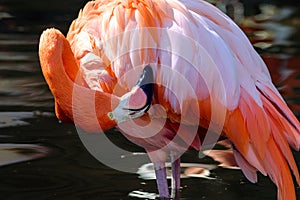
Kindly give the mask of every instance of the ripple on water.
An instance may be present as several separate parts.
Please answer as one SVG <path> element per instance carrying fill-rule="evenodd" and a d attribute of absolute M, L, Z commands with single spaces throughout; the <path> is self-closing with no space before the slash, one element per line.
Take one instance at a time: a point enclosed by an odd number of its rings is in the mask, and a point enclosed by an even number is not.
<path fill-rule="evenodd" d="M 0 112 L 0 128 L 11 127 L 19 126 L 24 125 L 29 125 L 29 122 L 24 121 L 25 119 L 36 118 L 37 116 L 41 117 L 42 116 L 52 117 L 55 115 L 53 114 L 54 113 L 33 111 L 34 112 Z"/>
<path fill-rule="evenodd" d="M 47 155 L 49 150 L 45 147 L 39 145 L 29 144 L 12 144 L 6 143 L 4 144 L 0 144 L 0 167 L 3 166 L 17 163 L 31 160 L 43 157 Z"/>

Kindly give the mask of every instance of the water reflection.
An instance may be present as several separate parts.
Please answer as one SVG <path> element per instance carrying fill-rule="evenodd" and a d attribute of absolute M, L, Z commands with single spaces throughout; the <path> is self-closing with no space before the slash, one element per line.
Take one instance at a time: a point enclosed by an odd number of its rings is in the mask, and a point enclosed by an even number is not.
<path fill-rule="evenodd" d="M 53 99 L 42 76 L 37 55 L 37 47 L 40 33 L 47 27 L 57 27 L 65 33 L 71 21 L 77 14 L 78 9 L 85 3 L 79 0 L 53 1 L 46 4 L 36 1 L 6 0 L 0 2 L 0 167 L 0 193 L 8 199 L 40 199 L 42 194 L 44 199 L 134 199 L 139 198 L 150 199 L 156 197 L 156 181 L 139 179 L 137 175 L 120 172 L 109 168 L 101 164 L 90 155 L 83 146 L 73 126 L 59 123 L 53 115 Z M 238 22 L 269 67 L 273 80 L 294 112 L 300 117 L 300 70 L 298 64 L 300 60 L 300 39 L 299 35 L 300 25 L 300 13 L 298 8 L 283 5 L 279 6 L 264 4 L 258 4 L 254 5 L 253 1 L 221 0 L 211 1 Z M 193 166 L 183 168 L 183 172 L 189 169 L 184 176 L 197 176 L 197 172 L 205 172 L 203 176 L 215 178 L 211 180 L 192 178 L 182 179 L 181 199 L 275 199 L 276 190 L 270 179 L 260 176 L 258 185 L 250 184 L 239 170 L 231 170 L 220 168 L 214 169 L 200 166 L 199 162 L 215 166 L 216 162 L 209 158 L 199 160 L 196 152 L 187 152 L 183 158 L 183 163 L 198 163 Z M 133 151 L 138 148 L 124 139 L 118 132 L 111 131 L 108 138 L 116 144 L 120 144 Z M 149 165 L 145 165 L 141 176 L 149 176 L 153 171 L 147 171 Z M 126 162 L 126 158 L 121 158 L 115 162 Z M 300 167 L 299 155 L 295 156 Z M 246 1 L 248 6 L 244 6 Z"/>
<path fill-rule="evenodd" d="M 5 143 L 7 144 L 0 144 L 0 167 L 7 165 L 10 165 L 16 163 L 23 162 L 36 159 L 38 158 L 45 157 L 48 153 L 48 149 L 45 147 L 39 145 L 27 144 L 11 144 Z"/>
<path fill-rule="evenodd" d="M 181 178 L 185 178 L 192 177 L 198 178 L 215 179 L 212 177 L 210 177 L 210 170 L 216 169 L 218 165 L 214 164 L 210 164 L 192 163 L 181 163 L 181 169 L 182 173 L 180 174 Z M 141 179 L 148 180 L 154 180 L 155 178 L 155 173 L 153 163 L 148 163 L 143 165 L 138 169 L 137 173 Z M 166 163 L 167 171 L 167 178 L 171 180 L 171 163 Z"/>
<path fill-rule="evenodd" d="M 0 128 L 11 127 L 27 125 L 31 124 L 30 123 L 25 121 L 27 119 L 31 118 L 47 116 L 50 117 L 50 116 L 53 117 L 54 115 L 53 113 L 45 112 L 33 111 L 35 112 L 0 112 Z"/>
<path fill-rule="evenodd" d="M 148 199 L 153 200 L 151 199 L 156 199 L 160 196 L 158 194 L 154 193 L 145 192 L 141 191 L 133 191 L 131 192 L 130 192 L 128 196 L 142 199 Z"/>

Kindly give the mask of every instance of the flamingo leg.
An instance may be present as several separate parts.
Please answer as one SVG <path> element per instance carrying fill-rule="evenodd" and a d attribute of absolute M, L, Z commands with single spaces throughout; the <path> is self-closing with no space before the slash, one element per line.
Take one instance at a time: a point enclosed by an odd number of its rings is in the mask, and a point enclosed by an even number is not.
<path fill-rule="evenodd" d="M 156 162 L 155 164 L 154 162 L 154 167 L 156 175 L 157 187 L 158 187 L 159 195 L 161 199 L 169 199 L 169 194 L 167 178 L 166 171 L 165 163 L 163 162 Z"/>
<path fill-rule="evenodd" d="M 178 158 L 173 155 L 171 155 L 172 166 L 172 170 L 171 187 L 171 197 L 175 199 L 176 197 L 176 200 L 179 196 L 180 182 L 180 157 L 178 157 Z"/>

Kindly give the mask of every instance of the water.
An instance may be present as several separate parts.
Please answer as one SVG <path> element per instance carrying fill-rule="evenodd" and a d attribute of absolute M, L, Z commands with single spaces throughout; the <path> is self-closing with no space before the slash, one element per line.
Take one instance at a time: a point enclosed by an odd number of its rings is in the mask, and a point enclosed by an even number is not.
<path fill-rule="evenodd" d="M 151 172 L 143 171 L 141 175 L 122 172 L 110 168 L 100 163 L 88 153 L 82 144 L 73 125 L 59 123 L 53 113 L 53 99 L 44 80 L 40 69 L 37 52 L 39 36 L 46 27 L 57 27 L 65 33 L 72 19 L 76 17 L 78 10 L 86 2 L 76 1 L 60 1 L 54 0 L 47 4 L 42 1 L 35 1 L 5 0 L 0 2 L 0 181 L 0 191 L 1 199 L 133 199 L 145 198 L 152 199 L 156 197 L 156 186 L 155 181 L 151 179 Z M 300 71 L 299 67 L 300 53 L 300 16 L 299 8 L 282 4 L 278 6 L 272 1 L 267 1 L 275 4 L 259 8 L 248 0 L 243 4 L 230 4 L 226 6 L 218 1 L 217 5 L 240 23 L 256 48 L 269 65 L 273 80 L 296 115 L 300 118 Z M 268 178 L 259 176 L 259 184 L 250 184 L 239 170 L 224 169 L 220 167 L 206 172 L 209 179 L 195 177 L 182 179 L 182 186 L 181 199 L 276 199 L 276 188 Z M 117 132 L 113 130 L 106 134 L 114 143 L 134 152 L 141 152 L 141 149 L 128 142 Z M 183 156 L 183 162 L 200 162 L 196 156 L 196 152 L 189 152 Z M 134 154 L 121 156 L 117 163 L 128 162 L 130 156 L 137 156 L 141 154 Z M 210 159 L 206 159 L 200 161 L 215 166 Z M 297 162 L 300 167 L 300 154 L 296 153 Z M 300 190 L 297 186 L 298 199 L 300 199 Z"/>

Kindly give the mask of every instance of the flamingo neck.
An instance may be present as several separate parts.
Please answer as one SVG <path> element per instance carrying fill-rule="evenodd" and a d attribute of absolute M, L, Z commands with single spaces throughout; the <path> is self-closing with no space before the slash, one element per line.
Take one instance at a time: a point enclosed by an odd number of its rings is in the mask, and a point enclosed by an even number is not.
<path fill-rule="evenodd" d="M 44 76 L 55 99 L 56 103 L 61 109 L 67 117 L 71 119 L 77 125 L 83 129 L 90 132 L 95 132 L 104 131 L 115 126 L 116 122 L 110 119 L 107 114 L 113 110 L 119 103 L 119 98 L 111 94 L 93 90 L 79 85 L 76 81 L 76 77 L 78 72 L 78 67 L 68 41 L 66 39 L 57 29 L 47 29 L 42 35 L 40 40 L 39 53 L 42 70 Z"/>

